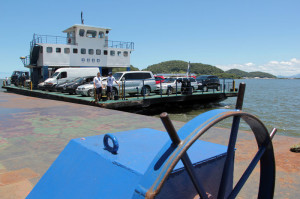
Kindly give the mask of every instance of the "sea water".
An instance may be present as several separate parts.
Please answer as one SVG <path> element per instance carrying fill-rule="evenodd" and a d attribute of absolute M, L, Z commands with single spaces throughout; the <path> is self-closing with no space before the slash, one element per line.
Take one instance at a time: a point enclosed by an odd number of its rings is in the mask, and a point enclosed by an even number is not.
<path fill-rule="evenodd" d="M 246 88 L 243 107 L 243 111 L 257 116 L 265 125 L 270 132 L 273 128 L 277 128 L 277 134 L 300 137 L 300 79 L 242 79 L 240 80 L 236 80 L 236 88 L 242 82 L 246 83 Z M 174 120 L 186 122 L 204 112 L 218 108 L 235 109 L 236 97 L 231 97 L 221 102 L 208 104 L 199 106 L 195 106 L 192 108 L 183 108 L 179 112 L 177 108 L 176 111 L 168 110 L 171 119 Z M 231 128 L 232 119 L 228 119 L 216 125 L 222 127 Z M 241 122 L 241 130 L 249 130 L 247 123 Z"/>

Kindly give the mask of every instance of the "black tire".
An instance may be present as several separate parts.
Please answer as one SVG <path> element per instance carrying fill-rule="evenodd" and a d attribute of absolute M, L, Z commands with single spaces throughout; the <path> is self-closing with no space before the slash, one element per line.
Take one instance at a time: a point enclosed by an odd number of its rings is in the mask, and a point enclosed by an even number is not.
<path fill-rule="evenodd" d="M 94 89 L 90 89 L 88 92 L 88 96 L 90 97 L 94 97 Z"/>
<path fill-rule="evenodd" d="M 113 93 L 112 91 L 113 95 L 114 96 L 118 96 L 118 92 L 117 88 L 113 87 Z"/>
<path fill-rule="evenodd" d="M 173 92 L 173 90 L 170 86 L 167 90 L 166 94 L 169 95 L 171 95 Z"/>
<path fill-rule="evenodd" d="M 143 95 L 148 96 L 150 95 L 151 90 L 149 86 L 145 86 L 141 89 L 141 93 L 142 97 Z"/>

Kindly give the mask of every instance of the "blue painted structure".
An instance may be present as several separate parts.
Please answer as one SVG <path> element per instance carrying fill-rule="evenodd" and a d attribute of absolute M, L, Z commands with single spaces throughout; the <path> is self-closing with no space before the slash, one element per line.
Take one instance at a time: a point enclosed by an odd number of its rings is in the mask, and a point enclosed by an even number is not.
<path fill-rule="evenodd" d="M 161 157 L 157 159 L 161 151 L 169 152 L 170 144 L 170 140 L 167 133 L 151 129 L 139 129 L 112 134 L 118 139 L 119 147 L 118 153 L 114 154 L 106 150 L 103 141 L 104 135 L 95 136 L 84 138 L 72 139 L 49 169 L 37 184 L 27 198 L 128 198 L 136 197 L 135 190 L 151 169 L 158 170 L 164 167 Z M 197 173 L 198 176 L 205 179 L 207 191 L 213 194 L 217 193 L 218 187 L 215 182 L 220 180 L 222 166 L 225 160 L 227 147 L 225 146 L 197 140 L 193 146 L 189 149 L 188 153 Z M 189 179 L 181 161 L 179 161 L 159 194 L 156 198 L 164 198 L 172 196 L 172 198 L 192 197 L 197 194 Z M 176 190 L 173 189 L 176 185 Z"/>
<path fill-rule="evenodd" d="M 198 194 L 208 199 L 208 194 L 215 198 L 235 198 L 257 164 L 260 160 L 260 180 L 258 198 L 273 198 L 275 182 L 275 166 L 274 153 L 271 139 L 277 130 L 273 130 L 271 137 L 263 123 L 254 116 L 237 109 L 232 110 L 218 109 L 201 114 L 186 124 L 176 133 L 175 129 L 165 119 L 164 115 L 160 115 L 169 135 L 163 132 L 151 129 L 139 129 L 130 131 L 115 133 L 114 136 L 101 135 L 71 140 L 64 150 L 37 184 L 27 198 L 132 198 L 136 199 L 143 198 L 193 198 Z M 259 149 L 257 153 L 234 188 L 233 187 L 233 167 L 235 142 L 239 121 L 234 121 L 230 140 L 233 140 L 228 147 L 198 140 L 210 127 L 229 117 L 243 119 L 251 128 L 255 136 Z M 115 141 L 114 146 L 107 146 L 109 140 L 103 141 L 104 136 Z M 240 107 L 241 100 L 239 99 L 236 107 Z M 113 150 L 117 144 L 119 149 Z M 199 178 L 202 183 L 196 182 Z"/>

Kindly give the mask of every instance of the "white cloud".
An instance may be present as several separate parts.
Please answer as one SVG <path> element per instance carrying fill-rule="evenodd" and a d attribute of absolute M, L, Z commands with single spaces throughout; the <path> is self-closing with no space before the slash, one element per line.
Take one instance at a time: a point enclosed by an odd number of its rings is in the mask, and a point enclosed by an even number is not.
<path fill-rule="evenodd" d="M 237 69 L 242 70 L 247 72 L 251 72 L 258 71 L 270 73 L 277 76 L 279 75 L 286 76 L 290 76 L 298 74 L 300 74 L 300 60 L 295 58 L 290 59 L 292 60 L 286 61 L 276 61 L 274 60 L 264 64 L 255 64 L 251 62 L 242 64 L 219 65 L 215 65 L 225 71 L 231 69 Z"/>

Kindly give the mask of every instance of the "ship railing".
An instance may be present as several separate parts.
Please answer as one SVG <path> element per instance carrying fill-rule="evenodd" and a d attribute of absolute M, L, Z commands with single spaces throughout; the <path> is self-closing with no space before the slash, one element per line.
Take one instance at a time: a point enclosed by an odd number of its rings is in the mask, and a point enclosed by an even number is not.
<path fill-rule="evenodd" d="M 26 55 L 28 56 L 20 57 L 20 58 L 24 66 L 24 67 L 29 65 L 30 63 L 30 55 Z"/>
<path fill-rule="evenodd" d="M 149 97 L 153 97 L 155 95 L 160 95 L 160 98 L 172 96 L 191 95 L 211 94 L 212 93 L 228 93 L 237 92 L 237 89 L 235 87 L 235 80 L 233 79 L 220 79 L 220 89 L 209 89 L 208 91 L 200 90 L 197 88 L 194 90 L 191 89 L 192 85 L 184 87 L 181 83 L 179 86 L 179 81 L 176 81 L 175 86 L 166 88 L 163 88 L 163 81 L 165 80 L 158 80 L 160 81 L 156 86 L 159 85 L 159 89 L 151 90 L 151 93 L 147 93 L 147 88 L 146 90 L 148 84 L 145 84 L 146 81 L 154 80 L 155 82 L 155 79 L 129 79 L 131 80 L 122 79 L 120 82 L 120 86 L 118 90 L 118 94 L 121 99 L 122 100 L 126 100 L 126 98 L 131 97 L 129 98 L 136 97 L 138 100 L 140 96 L 144 99 Z M 131 92 L 129 96 L 127 95 L 128 81 L 130 82 L 135 81 L 140 81 L 140 86 L 135 88 L 136 92 Z M 168 92 L 168 89 L 171 89 L 172 92 Z M 132 85 L 130 85 L 130 86 L 132 90 Z M 189 91 L 193 91 L 194 92 L 189 92 Z"/>
<path fill-rule="evenodd" d="M 105 47 L 118 48 L 126 49 L 130 49 L 133 50 L 134 48 L 134 42 L 130 42 L 116 41 L 106 40 L 105 43 Z"/>
<path fill-rule="evenodd" d="M 42 35 L 34 34 L 33 37 L 33 41 L 32 39 L 31 46 L 37 45 L 35 44 L 40 43 L 58 44 L 75 44 L 75 37 L 66 37 L 58 36 L 46 35 Z"/>

